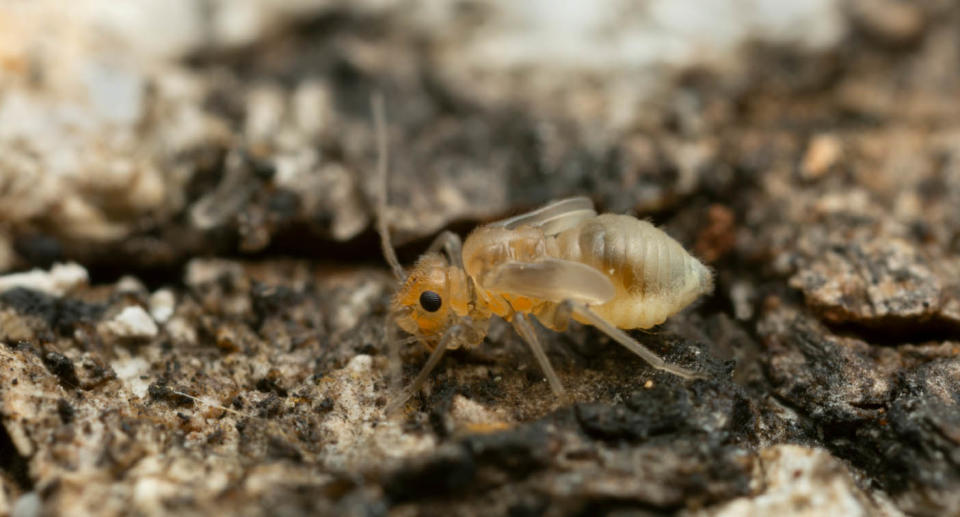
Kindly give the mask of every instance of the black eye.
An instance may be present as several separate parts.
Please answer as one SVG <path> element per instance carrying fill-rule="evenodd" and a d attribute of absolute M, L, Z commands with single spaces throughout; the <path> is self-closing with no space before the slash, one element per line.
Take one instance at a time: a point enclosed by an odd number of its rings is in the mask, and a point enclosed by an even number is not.
<path fill-rule="evenodd" d="M 442 302 L 440 295 L 438 293 L 431 291 L 425 291 L 420 294 L 419 302 L 423 309 L 429 312 L 435 312 L 440 309 Z"/>

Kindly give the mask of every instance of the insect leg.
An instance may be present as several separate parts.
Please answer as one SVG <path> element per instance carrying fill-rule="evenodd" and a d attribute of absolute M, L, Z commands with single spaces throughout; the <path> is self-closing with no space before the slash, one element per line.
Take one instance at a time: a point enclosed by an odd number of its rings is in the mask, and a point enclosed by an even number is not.
<path fill-rule="evenodd" d="M 678 366 L 667 363 L 653 352 L 638 342 L 625 332 L 607 321 L 592 311 L 584 304 L 567 300 L 563 305 L 567 306 L 573 315 L 586 322 L 596 327 L 623 346 L 643 359 L 649 364 L 656 369 L 668 372 L 686 379 L 705 378 L 703 374 Z"/>
<path fill-rule="evenodd" d="M 402 346 L 409 344 L 419 339 L 415 337 L 399 338 L 398 333 L 399 328 L 396 323 L 397 317 L 402 314 L 402 311 L 390 311 L 385 318 L 384 323 L 384 334 L 387 347 L 387 351 L 389 363 L 388 369 L 389 381 L 389 386 L 391 390 L 398 391 L 402 380 L 400 355 Z"/>
<path fill-rule="evenodd" d="M 401 358 L 400 354 L 401 348 L 397 334 L 394 311 L 389 311 L 384 320 L 384 334 L 387 347 L 388 359 L 388 370 L 389 380 L 388 385 L 391 390 L 395 390 L 399 389 L 401 376 Z"/>
<path fill-rule="evenodd" d="M 462 250 L 462 242 L 460 236 L 450 231 L 445 231 L 438 235 L 428 249 L 426 253 L 438 252 L 441 248 L 445 251 L 452 264 L 463 269 Z"/>
<path fill-rule="evenodd" d="M 545 375 L 552 390 L 557 397 L 561 399 L 565 396 L 565 391 L 559 378 L 548 359 L 536 333 L 536 330 L 526 318 L 520 313 L 515 313 L 511 321 L 513 326 L 523 339 L 529 346 Z"/>
<path fill-rule="evenodd" d="M 385 414 L 389 416 L 393 413 L 421 388 L 423 384 L 442 357 L 444 353 L 451 343 L 457 336 L 460 330 L 458 326 L 454 326 L 445 333 L 431 353 L 426 363 L 413 381 L 399 393 L 389 401 L 385 409 Z"/>

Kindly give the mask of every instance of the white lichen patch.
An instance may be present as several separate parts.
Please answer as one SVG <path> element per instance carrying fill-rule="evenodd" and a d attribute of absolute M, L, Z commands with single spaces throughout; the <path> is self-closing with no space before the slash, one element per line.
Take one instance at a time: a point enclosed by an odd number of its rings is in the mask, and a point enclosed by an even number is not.
<path fill-rule="evenodd" d="M 89 277 L 86 269 L 73 262 L 64 264 L 56 264 L 48 271 L 37 269 L 22 273 L 17 273 L 0 276 L 0 292 L 19 287 L 39 291 L 60 297 L 76 288 L 87 284 Z"/>
<path fill-rule="evenodd" d="M 149 385 L 149 381 L 144 378 L 149 370 L 149 364 L 144 358 L 137 356 L 130 356 L 122 348 L 116 353 L 124 357 L 111 362 L 111 367 L 116 374 L 118 379 L 136 396 L 140 398 L 144 397 L 147 393 Z"/>
<path fill-rule="evenodd" d="M 150 314 L 158 324 L 166 323 L 174 313 L 176 300 L 174 293 L 169 289 L 160 289 L 151 295 L 149 301 L 149 308 Z"/>
<path fill-rule="evenodd" d="M 40 515 L 41 509 L 41 502 L 39 496 L 35 491 L 31 491 L 24 494 L 15 501 L 11 515 L 13 517 L 35 517 Z"/>
<path fill-rule="evenodd" d="M 5 417 L 4 426 L 18 452 L 31 460 L 31 475 L 39 487 L 55 479 L 65 480 L 63 466 L 67 466 L 72 477 L 89 479 L 90 473 L 98 471 L 105 443 L 119 444 L 125 452 L 112 458 L 119 464 L 133 461 L 141 452 L 128 434 L 115 428 L 115 419 L 129 418 L 127 409 L 117 409 L 117 404 L 130 398 L 130 394 L 116 383 L 108 383 L 109 388 L 84 392 L 82 399 L 76 397 L 73 390 L 65 389 L 61 380 L 47 370 L 40 358 L 29 351 L 0 347 L 0 382 L 4 387 L 0 401 L 0 411 Z M 75 424 L 83 432 L 71 433 L 69 441 L 58 437 L 67 423 Z M 104 418 L 99 410 L 103 410 L 111 416 Z"/>
<path fill-rule="evenodd" d="M 147 292 L 146 288 L 140 280 L 133 276 L 129 275 L 124 275 L 116 284 L 115 288 L 118 293 L 123 293 L 138 294 Z"/>
<path fill-rule="evenodd" d="M 377 384 L 386 384 L 380 372 L 374 369 L 373 357 L 362 354 L 354 357 L 344 368 L 332 372 L 320 380 L 320 391 L 333 401 L 334 406 L 321 426 L 328 438 L 323 451 L 327 466 L 336 469 L 361 467 L 385 460 L 404 458 L 432 450 L 437 445 L 433 434 L 421 435 L 403 432 L 402 423 L 384 417 L 382 404 L 378 404 L 378 399 L 385 398 L 388 394 L 378 388 Z"/>
<path fill-rule="evenodd" d="M 852 517 L 880 515 L 891 516 L 902 515 L 887 499 L 880 500 L 878 494 L 867 494 L 857 486 L 849 470 L 838 460 L 824 450 L 793 445 L 777 445 L 761 451 L 757 483 L 763 492 L 757 495 L 737 499 L 697 515 L 711 515 L 719 517 L 766 516 L 770 515 L 804 517 L 815 517 L 825 515 L 840 515 Z"/>
<path fill-rule="evenodd" d="M 122 339 L 149 339 L 155 337 L 158 332 L 158 328 L 155 322 L 143 308 L 137 305 L 133 305 L 126 307 L 112 319 L 102 324 L 104 331 L 117 338 Z"/>
<path fill-rule="evenodd" d="M 167 333 L 173 341 L 186 344 L 192 344 L 196 343 L 198 338 L 196 329 L 186 318 L 175 316 L 168 321 L 164 327 Z"/>
<path fill-rule="evenodd" d="M 239 263 L 223 259 L 193 259 L 188 262 L 186 266 L 185 281 L 187 285 L 197 288 L 209 283 L 217 281 L 217 279 L 225 277 L 236 277 L 244 275 L 243 266 Z"/>
<path fill-rule="evenodd" d="M 241 474 L 238 462 L 217 457 L 211 457 L 203 460 L 187 457 L 165 457 L 161 455 L 154 455 L 141 459 L 129 472 L 137 480 L 130 491 L 130 501 L 134 512 L 149 514 L 163 513 L 167 501 L 190 496 L 196 492 L 219 492 L 228 488 L 230 484 L 238 482 Z"/>
<path fill-rule="evenodd" d="M 452 400 L 450 411 L 450 417 L 455 427 L 468 432 L 485 432 L 501 430 L 510 427 L 510 422 L 502 410 L 488 408 L 470 399 L 458 394 Z"/>
<path fill-rule="evenodd" d="M 329 474 L 320 474 L 308 469 L 295 469 L 287 465 L 275 463 L 271 465 L 260 465 L 245 473 L 243 484 L 244 489 L 252 494 L 261 496 L 275 490 L 278 484 L 296 484 L 300 486 L 320 485 L 334 479 Z"/>
<path fill-rule="evenodd" d="M 367 313 L 367 309 L 378 297 L 382 296 L 383 290 L 383 284 L 375 279 L 363 281 L 354 287 L 345 301 L 338 306 L 332 318 L 333 330 L 342 332 L 356 327 L 361 318 Z"/>

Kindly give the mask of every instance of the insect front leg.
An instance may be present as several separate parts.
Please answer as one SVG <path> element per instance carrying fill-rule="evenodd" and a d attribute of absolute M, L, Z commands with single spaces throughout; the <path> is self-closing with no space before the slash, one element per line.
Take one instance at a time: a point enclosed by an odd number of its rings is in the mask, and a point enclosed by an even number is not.
<path fill-rule="evenodd" d="M 450 231 L 444 231 L 436 237 L 426 252 L 429 253 L 436 252 L 442 249 L 444 250 L 451 262 L 451 264 L 463 269 L 462 250 L 462 241 L 460 236 Z"/>
<path fill-rule="evenodd" d="M 536 333 L 536 329 L 522 313 L 515 313 L 511 321 L 513 326 L 530 348 L 544 373 L 553 392 L 560 399 L 565 398 L 565 392 L 559 378 L 548 359 Z"/>
<path fill-rule="evenodd" d="M 595 313 L 585 304 L 569 300 L 562 303 L 558 310 L 558 318 L 574 316 L 592 325 L 600 330 L 629 350 L 639 356 L 656 369 L 668 372 L 686 379 L 706 378 L 703 374 L 678 366 L 667 363 L 653 352 L 641 344 L 625 332 Z"/>
<path fill-rule="evenodd" d="M 385 409 L 385 414 L 388 416 L 395 412 L 401 406 L 422 387 L 429 375 L 439 362 L 448 347 L 461 337 L 459 336 L 461 329 L 459 325 L 450 328 L 441 338 L 431 353 L 426 363 L 413 381 L 405 388 L 389 401 Z"/>

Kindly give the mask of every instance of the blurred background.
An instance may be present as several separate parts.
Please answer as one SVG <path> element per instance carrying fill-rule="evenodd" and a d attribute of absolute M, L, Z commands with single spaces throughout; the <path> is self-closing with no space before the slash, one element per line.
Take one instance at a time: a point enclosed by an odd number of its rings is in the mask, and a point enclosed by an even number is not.
<path fill-rule="evenodd" d="M 81 513 L 423 514 L 587 515 L 618 511 L 706 515 L 960 515 L 960 4 L 954 0 L 604 0 L 558 1 L 218 0 L 0 0 L 0 342 L 0 514 Z M 385 98 L 390 146 L 389 221 L 403 261 L 410 263 L 443 228 L 464 234 L 476 225 L 565 196 L 588 195 L 605 211 L 636 214 L 661 226 L 717 272 L 716 291 L 651 334 L 636 335 L 668 360 L 707 371 L 709 379 L 686 384 L 651 370 L 588 328 L 543 338 L 573 401 L 559 405 L 510 329 L 496 325 L 480 350 L 452 352 L 400 421 L 386 421 L 380 411 L 389 394 L 382 318 L 393 288 L 373 231 L 376 151 L 369 99 L 378 91 Z M 407 379 L 423 364 L 425 350 L 413 346 L 403 353 Z"/>
<path fill-rule="evenodd" d="M 956 187 L 937 188 L 935 169 L 956 171 L 958 52 L 955 4 L 949 1 L 821 0 L 802 2 L 767 0 L 548 2 L 229 1 L 85 0 L 69 3 L 7 0 L 0 11 L 0 271 L 72 258 L 104 271 L 171 267 L 198 253 L 253 253 L 269 249 L 315 256 L 321 250 L 365 255 L 372 250 L 370 182 L 374 159 L 368 97 L 376 90 L 386 94 L 391 137 L 391 221 L 403 243 L 459 221 L 468 224 L 524 209 L 555 197 L 585 193 L 609 211 L 634 211 L 654 217 L 682 209 L 703 216 L 706 209 L 686 205 L 719 200 L 744 219 L 763 219 L 761 206 L 733 206 L 759 186 L 769 196 L 793 197 L 786 184 L 832 193 L 845 208 L 875 203 L 908 219 L 920 218 L 924 192 L 957 197 Z M 956 210 L 926 220 L 925 232 L 956 245 Z M 358 245 L 330 248 L 331 241 Z M 775 199 L 776 212 L 789 208 Z"/>

